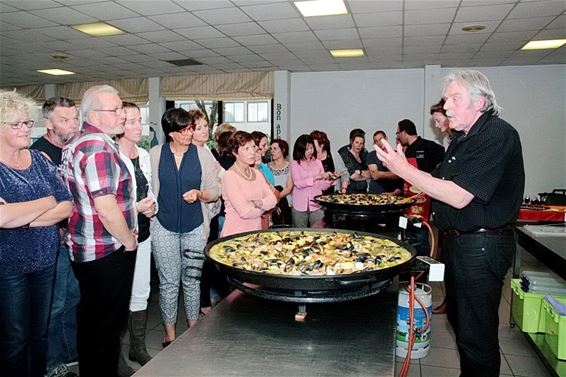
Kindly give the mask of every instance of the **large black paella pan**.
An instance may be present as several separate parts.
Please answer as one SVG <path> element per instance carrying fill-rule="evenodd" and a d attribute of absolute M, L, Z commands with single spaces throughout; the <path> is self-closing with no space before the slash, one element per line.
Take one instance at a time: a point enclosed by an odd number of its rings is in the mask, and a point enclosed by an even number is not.
<path fill-rule="evenodd" d="M 254 284 L 267 289 L 288 290 L 324 291 L 348 289 L 390 280 L 415 258 L 416 252 L 413 247 L 395 240 L 369 233 L 336 229 L 307 229 L 292 228 L 264 230 L 237 234 L 219 239 L 208 244 L 205 249 L 205 255 L 233 280 Z"/>
<path fill-rule="evenodd" d="M 414 204 L 414 198 L 410 198 L 381 194 L 363 194 L 359 193 L 349 194 L 338 194 L 320 195 L 314 197 L 313 200 L 328 210 L 335 213 L 342 213 L 354 215 L 379 216 L 385 216 L 391 214 L 400 214 L 405 209 Z"/>

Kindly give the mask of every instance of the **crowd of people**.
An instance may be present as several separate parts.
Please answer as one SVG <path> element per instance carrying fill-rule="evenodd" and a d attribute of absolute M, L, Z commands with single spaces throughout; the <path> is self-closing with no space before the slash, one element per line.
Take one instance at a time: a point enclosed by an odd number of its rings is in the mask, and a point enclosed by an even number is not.
<path fill-rule="evenodd" d="M 332 153 L 327 133 L 317 130 L 298 136 L 291 151 L 287 140 L 270 140 L 265 133 L 239 131 L 228 123 L 217 126 L 214 133 L 215 149 L 207 147 L 210 132 L 206 114 L 198 110 L 168 109 L 160 119 L 166 143 L 154 146 L 149 152 L 138 146 L 142 136 L 142 119 L 137 104 L 122 101 L 117 90 L 107 85 L 92 86 L 84 94 L 79 108 L 85 123 L 79 128 L 79 113 L 73 100 L 57 97 L 48 99 L 42 109 L 47 133 L 29 148 L 35 106 L 32 100 L 15 92 L 0 91 L 0 319 L 0 365 L 9 376 L 77 376 L 65 364 L 78 359 L 80 376 L 128 376 L 134 373 L 122 357 L 121 344 L 125 331 L 129 328 L 129 358 L 143 365 L 150 360 L 145 343 L 152 254 L 159 279 L 159 305 L 164 332 L 163 349 L 176 339 L 179 297 L 182 293 L 186 324 L 191 327 L 228 291 L 225 279 L 205 263 L 204 248 L 209 241 L 222 236 L 274 227 L 308 227 L 322 219 L 323 213 L 314 196 L 335 193 L 369 193 L 401 195 L 414 184 L 435 200 L 440 231 L 461 230 L 472 234 L 479 229 L 497 229 L 512 222 L 515 200 L 498 205 L 504 214 L 484 209 L 494 195 L 508 199 L 524 182 L 518 137 L 506 126 L 491 138 L 512 138 L 514 144 L 501 150 L 501 144 L 490 152 L 494 160 L 512 159 L 514 164 L 500 163 L 516 171 L 505 190 L 496 185 L 505 169 L 488 172 L 480 164 L 486 160 L 461 146 L 473 143 L 461 134 L 480 135 L 483 143 L 494 144 L 473 125 L 478 120 L 505 123 L 497 118 L 498 108 L 481 76 L 450 76 L 444 98 L 429 109 L 435 124 L 445 135 L 444 146 L 418 136 L 413 122 L 407 119 L 399 120 L 396 134 L 398 149 L 390 147 L 385 131 L 375 131 L 371 151 L 366 150 L 364 130 L 352 129 L 347 144 Z M 510 260 L 506 253 L 497 264 L 488 286 L 494 290 L 492 303 L 481 303 L 487 314 L 475 314 L 473 320 L 463 311 L 468 303 L 452 292 L 460 288 L 453 272 L 467 263 L 451 250 L 467 247 L 447 231 L 447 294 L 450 320 L 457 332 L 458 342 L 469 348 L 460 350 L 464 367 L 488 371 L 498 360 L 496 327 L 488 350 L 477 348 L 477 336 L 461 330 L 464 323 L 477 323 L 477 335 L 494 330 L 493 307 L 499 300 L 502 278 Z M 490 185 L 480 185 L 474 180 L 480 173 L 494 177 Z M 455 213 L 471 203 L 468 221 Z M 477 159 L 472 168 L 462 164 L 468 154 Z M 469 109 L 460 104 L 466 94 L 469 98 Z M 453 169 L 456 165 L 469 175 L 461 176 Z M 451 124 L 458 115 L 462 124 Z"/>

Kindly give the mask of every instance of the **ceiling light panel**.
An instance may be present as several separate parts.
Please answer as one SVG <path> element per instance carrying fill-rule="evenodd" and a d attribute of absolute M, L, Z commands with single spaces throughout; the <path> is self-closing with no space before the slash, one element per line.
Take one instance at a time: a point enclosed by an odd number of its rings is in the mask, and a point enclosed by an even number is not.
<path fill-rule="evenodd" d="M 566 45 L 566 39 L 555 39 L 553 40 L 543 40 L 531 41 L 524 45 L 521 49 L 522 50 L 529 50 L 550 49 L 556 49 L 562 47 L 565 43 Z"/>
<path fill-rule="evenodd" d="M 103 22 L 98 22 L 96 23 L 74 25 L 71 27 L 77 30 L 89 35 L 98 37 L 124 34 L 126 33 L 122 30 L 110 25 Z"/>
<path fill-rule="evenodd" d="M 348 12 L 343 1 L 344 0 L 314 0 L 310 1 L 298 1 L 294 2 L 295 5 L 304 17 L 326 16 L 347 14 Z"/>

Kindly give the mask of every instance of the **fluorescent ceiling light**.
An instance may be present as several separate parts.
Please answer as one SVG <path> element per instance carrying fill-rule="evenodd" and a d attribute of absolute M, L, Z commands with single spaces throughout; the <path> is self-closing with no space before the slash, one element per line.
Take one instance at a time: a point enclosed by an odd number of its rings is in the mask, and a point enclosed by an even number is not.
<path fill-rule="evenodd" d="M 110 25 L 103 22 L 99 22 L 95 23 L 74 25 L 73 24 L 72 28 L 92 36 L 98 36 L 96 37 L 105 36 L 110 36 L 114 35 L 125 34 L 126 33 L 122 30 Z"/>
<path fill-rule="evenodd" d="M 60 69 L 46 69 L 44 70 L 38 70 L 38 72 L 47 74 L 52 75 L 57 75 L 55 76 L 64 75 L 71 75 L 76 74 L 73 72 Z"/>
<path fill-rule="evenodd" d="M 364 52 L 363 49 L 342 49 L 340 50 L 330 50 L 331 55 L 336 58 L 351 57 L 359 57 L 364 56 Z"/>
<path fill-rule="evenodd" d="M 304 17 L 322 16 L 335 15 L 347 14 L 348 13 L 343 1 L 344 0 L 313 0 L 311 1 L 295 1 L 294 3 L 295 5 Z"/>
<path fill-rule="evenodd" d="M 529 50 L 548 49 L 552 49 L 559 48 L 565 44 L 566 44 L 566 39 L 556 39 L 554 40 L 543 40 L 531 41 L 524 45 L 521 49 L 522 50 Z"/>

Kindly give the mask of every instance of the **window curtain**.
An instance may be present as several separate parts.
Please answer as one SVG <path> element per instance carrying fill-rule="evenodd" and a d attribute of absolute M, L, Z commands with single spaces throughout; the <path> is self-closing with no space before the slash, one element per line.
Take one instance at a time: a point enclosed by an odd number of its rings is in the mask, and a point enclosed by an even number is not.
<path fill-rule="evenodd" d="M 160 81 L 160 94 L 169 100 L 232 100 L 271 99 L 273 96 L 274 89 L 272 72 L 236 72 L 238 73 L 190 75 L 162 77 Z"/>
<path fill-rule="evenodd" d="M 43 104 L 45 100 L 45 89 L 44 85 L 29 85 L 27 86 L 20 86 L 6 87 L 2 87 L 1 90 L 10 91 L 16 90 L 19 93 L 26 96 L 31 98 L 39 104 Z"/>
<path fill-rule="evenodd" d="M 106 84 L 111 86 L 118 90 L 120 98 L 124 101 L 135 103 L 139 105 L 145 104 L 149 101 L 148 90 L 148 82 L 147 78 L 136 78 L 132 79 L 112 80 L 85 82 L 78 82 L 62 84 L 58 85 L 57 90 L 58 96 L 69 98 L 73 99 L 77 104 L 81 101 L 83 93 L 89 88 L 95 85 L 101 85 Z"/>

